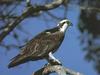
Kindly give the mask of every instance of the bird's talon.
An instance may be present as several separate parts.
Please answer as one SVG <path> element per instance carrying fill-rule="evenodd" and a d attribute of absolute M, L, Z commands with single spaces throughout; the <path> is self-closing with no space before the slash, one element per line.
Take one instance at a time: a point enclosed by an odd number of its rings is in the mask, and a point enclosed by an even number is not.
<path fill-rule="evenodd" d="M 51 63 L 51 65 L 62 65 L 62 63 L 58 60 L 52 60 Z"/>
<path fill-rule="evenodd" d="M 48 63 L 43 66 L 46 67 L 52 64 Z"/>

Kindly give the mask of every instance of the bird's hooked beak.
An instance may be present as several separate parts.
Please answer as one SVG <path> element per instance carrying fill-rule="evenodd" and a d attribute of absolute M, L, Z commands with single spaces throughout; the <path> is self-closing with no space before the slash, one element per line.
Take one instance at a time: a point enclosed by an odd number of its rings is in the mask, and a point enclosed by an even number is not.
<path fill-rule="evenodd" d="M 73 26 L 72 22 L 69 20 L 68 20 L 65 22 L 69 25 L 67 26 Z"/>
<path fill-rule="evenodd" d="M 70 21 L 70 26 L 74 26 L 73 25 Z"/>

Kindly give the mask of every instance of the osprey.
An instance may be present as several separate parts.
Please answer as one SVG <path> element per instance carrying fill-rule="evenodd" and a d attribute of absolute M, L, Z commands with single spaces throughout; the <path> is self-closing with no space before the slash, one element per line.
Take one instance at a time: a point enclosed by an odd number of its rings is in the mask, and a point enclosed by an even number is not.
<path fill-rule="evenodd" d="M 23 47 L 21 48 L 21 52 L 16 56 L 12 59 L 12 61 L 8 66 L 8 68 L 10 68 L 24 63 L 30 61 L 34 61 L 42 59 L 46 59 L 50 64 L 61 64 L 61 62 L 54 57 L 53 54 L 59 47 L 61 44 L 64 38 L 66 30 L 71 24 L 71 22 L 69 20 L 65 19 L 61 21 L 60 21 L 57 26 L 58 27 L 51 28 L 53 29 L 48 29 L 42 32 L 36 36 L 31 40 Z"/>

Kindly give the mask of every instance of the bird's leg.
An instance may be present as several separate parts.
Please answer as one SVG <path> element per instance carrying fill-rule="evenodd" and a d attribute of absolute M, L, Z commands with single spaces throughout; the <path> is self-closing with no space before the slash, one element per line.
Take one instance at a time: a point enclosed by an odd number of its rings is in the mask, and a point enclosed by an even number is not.
<path fill-rule="evenodd" d="M 50 65 L 51 64 L 56 65 L 54 64 L 58 65 L 62 65 L 60 61 L 53 56 L 52 52 L 50 52 L 47 59 Z"/>

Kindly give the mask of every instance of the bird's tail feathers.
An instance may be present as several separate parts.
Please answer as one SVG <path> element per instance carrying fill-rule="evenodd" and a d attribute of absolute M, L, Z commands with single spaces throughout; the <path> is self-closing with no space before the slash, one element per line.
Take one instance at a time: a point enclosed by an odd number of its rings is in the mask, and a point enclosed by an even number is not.
<path fill-rule="evenodd" d="M 11 59 L 12 61 L 9 63 L 8 68 L 11 68 L 15 66 L 19 65 L 26 62 L 28 59 L 26 57 L 19 54 L 20 55 L 18 55 Z M 26 59 L 27 59 L 27 60 L 26 61 Z"/>

